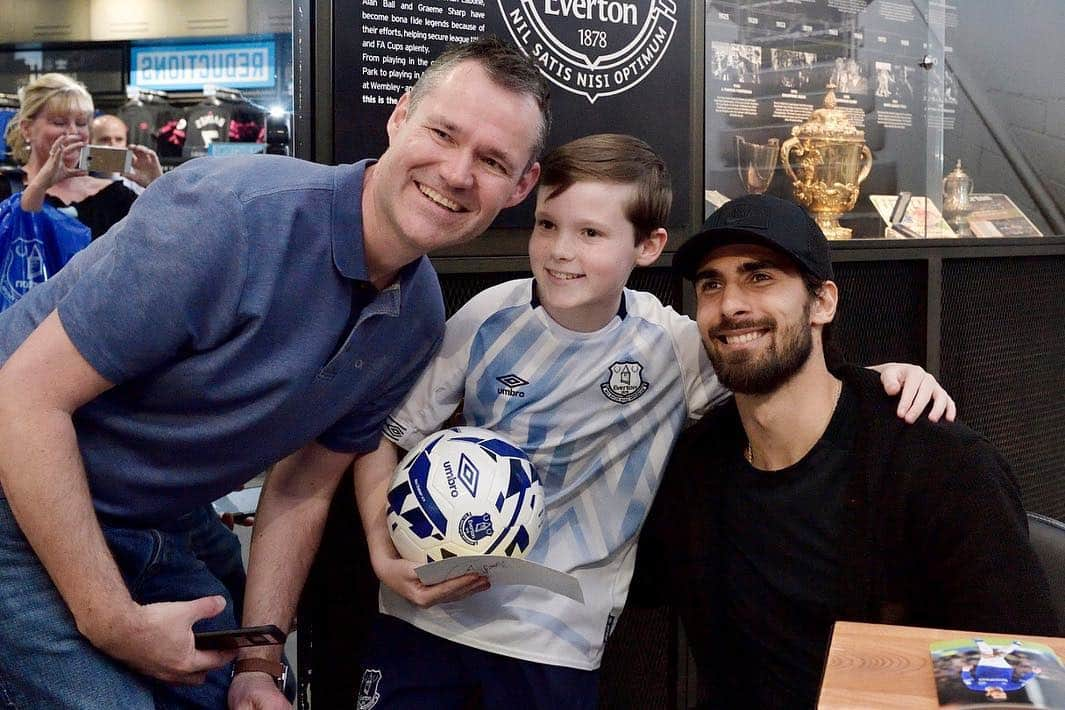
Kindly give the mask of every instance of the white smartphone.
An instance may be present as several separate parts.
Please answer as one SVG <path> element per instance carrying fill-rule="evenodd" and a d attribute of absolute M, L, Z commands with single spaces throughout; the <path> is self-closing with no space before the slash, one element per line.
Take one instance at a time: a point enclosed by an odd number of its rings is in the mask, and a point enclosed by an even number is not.
<path fill-rule="evenodd" d="M 126 173 L 130 171 L 132 160 L 132 151 L 126 148 L 117 148 L 108 146 L 86 145 L 81 148 L 78 165 L 78 169 L 101 173 Z"/>

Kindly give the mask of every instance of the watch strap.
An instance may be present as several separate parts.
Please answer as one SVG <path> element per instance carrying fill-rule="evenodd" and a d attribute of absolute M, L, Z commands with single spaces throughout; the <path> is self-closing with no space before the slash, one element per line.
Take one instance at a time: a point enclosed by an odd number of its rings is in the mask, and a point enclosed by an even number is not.
<path fill-rule="evenodd" d="M 261 672 L 266 673 L 272 677 L 276 682 L 280 682 L 285 676 L 285 666 L 280 662 L 262 658 L 254 657 L 240 658 L 234 662 L 233 675 L 246 672 Z"/>

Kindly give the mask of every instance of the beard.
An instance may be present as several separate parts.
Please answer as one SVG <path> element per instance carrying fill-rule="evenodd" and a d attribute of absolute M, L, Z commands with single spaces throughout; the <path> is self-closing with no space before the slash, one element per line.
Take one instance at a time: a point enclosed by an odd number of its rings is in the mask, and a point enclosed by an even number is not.
<path fill-rule="evenodd" d="M 720 381 L 735 393 L 754 395 L 762 395 L 774 392 L 787 382 L 805 365 L 812 351 L 812 327 L 809 322 L 809 303 L 804 307 L 802 320 L 798 323 L 776 330 L 776 320 L 766 319 L 759 321 L 736 321 L 726 318 L 708 336 L 705 349 Z M 760 353 L 743 352 L 723 354 L 715 346 L 715 339 L 721 331 L 752 327 L 772 328 L 776 336 L 775 342 Z"/>

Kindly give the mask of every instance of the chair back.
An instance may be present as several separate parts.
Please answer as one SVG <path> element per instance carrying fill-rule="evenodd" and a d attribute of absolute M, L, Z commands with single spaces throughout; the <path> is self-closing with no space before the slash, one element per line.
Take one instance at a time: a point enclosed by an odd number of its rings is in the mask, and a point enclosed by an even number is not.
<path fill-rule="evenodd" d="M 1052 518 L 1029 511 L 1028 516 L 1030 541 L 1043 567 L 1049 583 L 1052 599 L 1058 620 L 1059 633 L 1065 633 L 1065 524 Z"/>

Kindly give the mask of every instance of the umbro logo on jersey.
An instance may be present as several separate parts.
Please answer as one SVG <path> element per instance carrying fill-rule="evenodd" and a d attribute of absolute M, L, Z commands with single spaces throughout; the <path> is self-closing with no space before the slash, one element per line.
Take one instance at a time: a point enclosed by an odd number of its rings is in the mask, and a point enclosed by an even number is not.
<path fill-rule="evenodd" d="M 386 420 L 383 428 L 386 435 L 391 439 L 397 442 L 402 438 L 406 431 L 406 429 L 390 416 Z"/>
<path fill-rule="evenodd" d="M 503 387 L 497 388 L 497 394 L 521 398 L 525 397 L 525 393 L 518 389 L 530 383 L 514 373 L 495 378 Z"/>
<path fill-rule="evenodd" d="M 608 381 L 600 384 L 603 394 L 612 401 L 623 404 L 631 402 L 643 395 L 649 387 L 648 383 L 643 380 L 642 375 L 643 365 L 637 362 L 615 362 L 610 368 Z"/>

